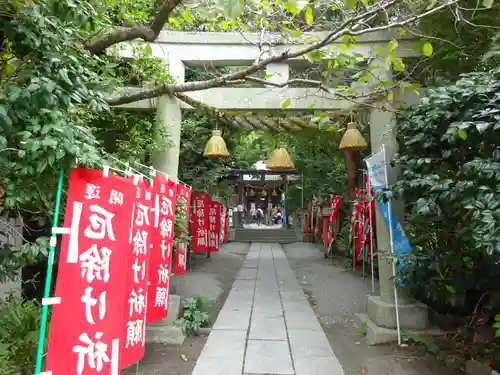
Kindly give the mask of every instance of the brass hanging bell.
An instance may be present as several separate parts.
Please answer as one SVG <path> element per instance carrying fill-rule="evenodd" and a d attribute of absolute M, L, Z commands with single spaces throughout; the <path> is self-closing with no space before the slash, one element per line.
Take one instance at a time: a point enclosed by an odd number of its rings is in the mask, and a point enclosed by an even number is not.
<path fill-rule="evenodd" d="M 288 152 L 283 144 L 279 144 L 277 148 L 272 151 L 269 155 L 268 160 L 266 161 L 267 169 L 277 171 L 282 170 L 287 170 L 294 169 L 294 165 L 292 160 Z"/>
<path fill-rule="evenodd" d="M 351 122 L 347 125 L 347 129 L 344 134 L 342 138 L 339 146 L 339 150 L 342 151 L 353 150 L 351 151 L 359 150 L 363 148 L 367 147 L 367 143 L 360 131 L 359 131 L 355 122 Z"/>
<path fill-rule="evenodd" d="M 230 155 L 227 149 L 226 144 L 224 140 L 221 135 L 221 131 L 216 129 L 212 131 L 212 136 L 208 141 L 205 147 L 203 155 L 205 157 L 215 158 L 226 157 Z"/>

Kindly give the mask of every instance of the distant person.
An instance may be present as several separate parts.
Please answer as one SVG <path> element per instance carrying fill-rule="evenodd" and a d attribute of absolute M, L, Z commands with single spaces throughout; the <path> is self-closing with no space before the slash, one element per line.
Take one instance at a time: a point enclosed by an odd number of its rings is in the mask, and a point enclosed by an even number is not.
<path fill-rule="evenodd" d="M 252 218 L 252 223 L 257 223 L 257 210 L 254 204 L 252 204 L 250 210 L 250 211 Z"/>
<path fill-rule="evenodd" d="M 264 213 L 261 207 L 260 206 L 257 210 L 256 214 L 257 216 L 257 224 L 260 226 L 261 223 L 264 218 Z"/>
<path fill-rule="evenodd" d="M 282 211 L 281 207 L 278 207 L 276 217 L 276 224 L 281 224 L 283 219 L 282 215 Z"/>

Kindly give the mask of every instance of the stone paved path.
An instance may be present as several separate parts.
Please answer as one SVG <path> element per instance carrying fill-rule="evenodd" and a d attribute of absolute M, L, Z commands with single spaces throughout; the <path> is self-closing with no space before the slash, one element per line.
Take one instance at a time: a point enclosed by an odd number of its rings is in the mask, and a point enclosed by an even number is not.
<path fill-rule="evenodd" d="M 310 375 L 345 375 L 344 371 L 333 351 L 290 266 L 282 248 L 279 244 L 265 244 L 253 243 L 228 297 L 217 319 L 191 375 L 253 375 L 257 374 Z"/>

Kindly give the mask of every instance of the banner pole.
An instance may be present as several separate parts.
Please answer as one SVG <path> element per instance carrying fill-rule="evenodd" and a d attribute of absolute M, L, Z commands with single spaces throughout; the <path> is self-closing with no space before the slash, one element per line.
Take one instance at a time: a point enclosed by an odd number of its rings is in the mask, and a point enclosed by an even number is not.
<path fill-rule="evenodd" d="M 374 198 L 371 193 L 372 189 L 371 186 L 371 182 L 369 176 L 368 177 L 368 190 L 369 202 L 368 211 L 369 209 L 368 229 L 370 232 L 370 245 L 371 267 L 371 275 L 372 289 L 372 293 L 375 293 L 375 286 L 374 265 L 374 256 L 373 252 L 374 244 L 374 238 L 372 217 L 372 202 Z"/>
<path fill-rule="evenodd" d="M 366 212 L 365 208 L 366 196 L 366 190 L 363 194 L 363 190 L 365 190 L 365 183 L 366 177 L 364 169 L 362 172 L 363 180 L 362 178 L 363 184 L 362 193 L 361 195 L 363 200 L 363 204 L 361 207 L 362 216 L 361 214 L 362 236 L 361 242 L 362 246 L 362 278 L 366 280 L 366 247 L 365 240 L 366 232 L 367 228 L 365 227 L 366 219 L 365 221 Z"/>
<path fill-rule="evenodd" d="M 397 332 L 398 340 L 398 345 L 401 345 L 401 340 L 400 323 L 399 314 L 398 295 L 396 283 L 396 265 L 393 259 L 391 259 L 392 267 L 392 271 L 394 279 L 394 292 L 396 319 Z M 388 211 L 388 219 L 389 233 L 390 241 L 391 255 L 394 255 L 393 237 L 392 214 L 392 203 L 390 198 L 387 205 Z M 384 168 L 385 188 L 388 189 L 388 181 L 387 166 L 385 145 L 383 145 L 382 150 L 384 158 Z"/>
<path fill-rule="evenodd" d="M 59 214 L 62 197 L 62 193 L 64 174 L 62 167 L 59 171 L 58 183 L 57 188 L 51 237 L 48 250 L 49 250 L 46 275 L 43 298 L 49 298 L 50 295 L 51 281 L 53 271 L 56 242 L 57 237 L 54 233 L 54 228 L 57 228 L 59 223 Z M 36 358 L 35 375 L 41 373 L 45 342 L 45 337 L 47 329 L 48 311 L 49 305 L 42 303 L 41 325 L 40 327 Z"/>

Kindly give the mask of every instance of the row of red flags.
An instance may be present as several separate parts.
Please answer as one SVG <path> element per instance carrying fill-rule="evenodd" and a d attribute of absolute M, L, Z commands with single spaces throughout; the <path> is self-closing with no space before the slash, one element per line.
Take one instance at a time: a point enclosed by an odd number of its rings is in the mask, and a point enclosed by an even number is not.
<path fill-rule="evenodd" d="M 157 176 L 148 181 L 137 176 L 123 177 L 102 171 L 77 168 L 71 171 L 64 227 L 54 229 L 63 236 L 59 256 L 55 296 L 44 302 L 53 305 L 46 366 L 51 375 L 65 375 L 69 374 L 88 375 L 92 374 L 119 375 L 121 370 L 138 362 L 145 355 L 146 325 L 165 318 L 168 313 L 170 274 L 181 275 L 186 273 L 187 243 L 180 243 L 173 249 L 176 202 L 180 199 L 184 200 L 181 207 L 186 213 L 185 229 L 189 227 L 191 187 Z M 207 193 L 194 193 L 193 197 L 192 224 L 192 251 L 218 251 L 220 244 L 227 241 L 225 210 L 220 203 L 211 201 Z"/>
<path fill-rule="evenodd" d="M 374 241 L 374 233 L 372 233 L 374 227 L 375 213 L 375 207 L 374 194 L 369 184 L 368 176 L 366 176 L 364 187 L 363 189 L 356 189 L 355 194 L 356 198 L 354 202 L 350 225 L 349 233 L 348 248 L 351 249 L 354 244 L 354 265 L 356 266 L 361 264 L 363 260 L 363 248 L 365 249 L 364 254 L 368 254 L 368 251 L 371 247 L 371 242 Z"/>
<path fill-rule="evenodd" d="M 362 261 L 363 247 L 369 250 L 374 237 L 372 234 L 375 214 L 375 205 L 373 191 L 370 187 L 368 177 L 366 177 L 364 189 L 356 189 L 355 194 L 356 198 L 354 202 L 351 216 L 348 240 L 348 247 L 350 250 L 354 244 L 354 261 L 355 265 L 360 265 Z M 333 225 L 338 216 L 341 203 L 341 195 L 333 195 L 331 198 L 331 211 L 330 215 L 322 217 L 322 224 L 321 233 L 324 246 L 327 248 L 331 242 L 332 236 Z M 310 198 L 305 217 L 305 238 L 306 242 L 310 242 L 309 236 L 310 228 L 310 218 L 312 214 L 312 201 Z M 320 220 L 316 220 L 316 224 L 313 231 L 315 238 L 320 232 Z"/>

